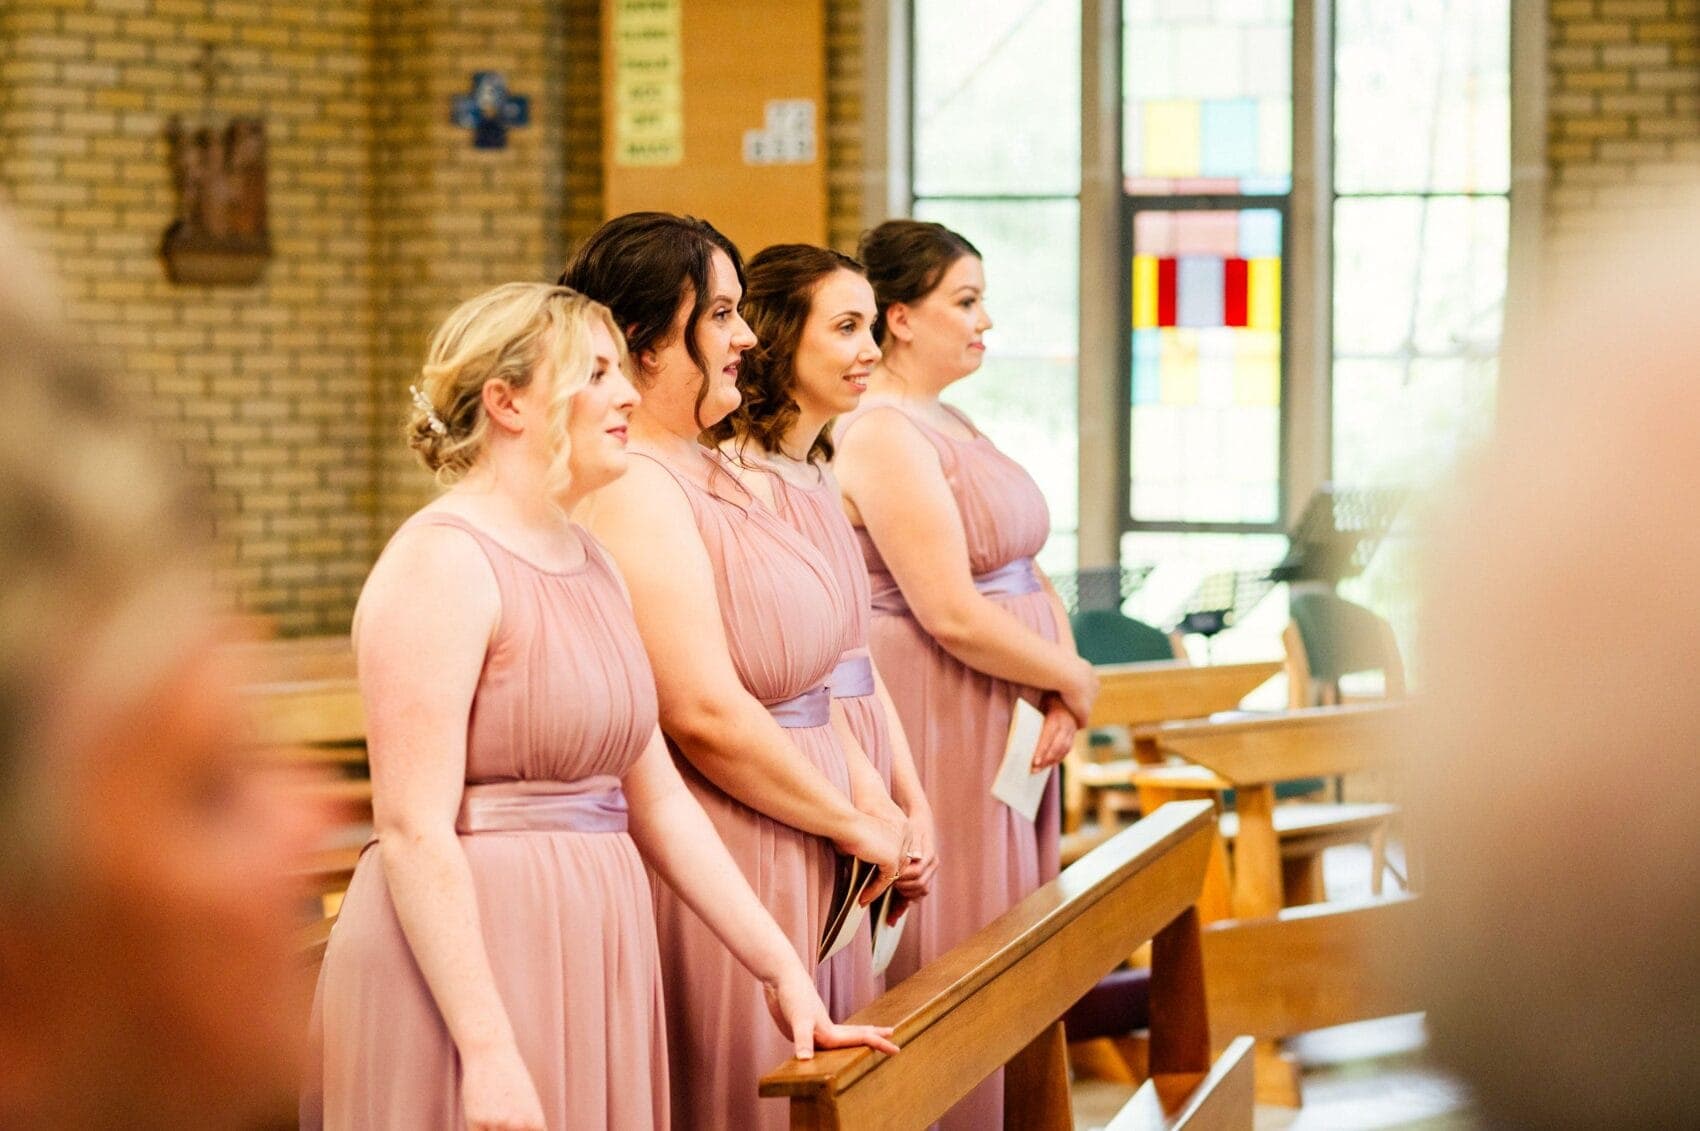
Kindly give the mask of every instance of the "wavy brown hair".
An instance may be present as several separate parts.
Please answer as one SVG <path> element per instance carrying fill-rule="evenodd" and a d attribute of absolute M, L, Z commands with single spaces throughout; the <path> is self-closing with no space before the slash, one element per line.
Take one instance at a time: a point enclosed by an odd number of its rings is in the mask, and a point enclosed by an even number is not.
<path fill-rule="evenodd" d="M 735 244 L 706 220 L 661 212 L 647 211 L 623 214 L 604 223 L 580 247 L 557 279 L 559 284 L 571 288 L 607 306 L 620 327 L 634 362 L 631 370 L 641 389 L 649 381 L 637 359 L 642 352 L 662 348 L 671 343 L 673 324 L 682 304 L 691 303 L 682 330 L 684 348 L 702 376 L 697 390 L 695 407 L 699 424 L 709 382 L 695 331 L 712 304 L 712 257 L 717 249 L 727 255 L 741 286 L 746 282 L 744 262 Z"/>
<path fill-rule="evenodd" d="M 836 271 L 847 270 L 866 276 L 862 263 L 837 251 L 806 244 L 780 244 L 764 249 L 749 261 L 746 270 L 746 288 L 740 312 L 758 339 L 758 345 L 745 353 L 737 381 L 742 398 L 738 409 L 708 432 L 714 441 L 753 442 L 769 453 L 779 450 L 781 439 L 801 413 L 793 392 L 796 383 L 795 358 L 819 286 Z M 828 425 L 815 440 L 808 454 L 809 461 L 831 460 L 834 450 Z"/>

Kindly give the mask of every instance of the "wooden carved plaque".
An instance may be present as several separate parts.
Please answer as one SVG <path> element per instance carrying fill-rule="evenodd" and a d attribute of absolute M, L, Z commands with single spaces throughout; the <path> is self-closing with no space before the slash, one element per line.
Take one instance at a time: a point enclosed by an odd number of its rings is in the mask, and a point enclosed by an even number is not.
<path fill-rule="evenodd" d="M 255 118 L 232 118 L 222 129 L 204 125 L 191 130 L 174 117 L 169 128 L 173 173 L 178 195 L 178 215 L 164 235 L 162 253 L 171 281 L 181 284 L 250 285 L 258 281 L 272 253 L 267 228 L 266 175 L 266 142 L 263 122 Z"/>

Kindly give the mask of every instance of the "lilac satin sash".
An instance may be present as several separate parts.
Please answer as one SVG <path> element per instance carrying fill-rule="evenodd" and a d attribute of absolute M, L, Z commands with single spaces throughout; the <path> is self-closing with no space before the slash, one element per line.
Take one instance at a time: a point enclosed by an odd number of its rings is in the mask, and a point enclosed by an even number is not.
<path fill-rule="evenodd" d="M 873 695 L 875 691 L 874 675 L 870 657 L 865 652 L 842 657 L 827 681 L 833 698 L 853 698 Z"/>
<path fill-rule="evenodd" d="M 829 725 L 832 693 L 825 684 L 790 699 L 766 705 L 767 709 L 780 726 L 791 729 L 800 729 Z"/>
<path fill-rule="evenodd" d="M 1020 596 L 1042 591 L 1034 561 L 1030 556 L 1013 560 L 998 568 L 972 578 L 975 589 L 987 597 Z M 900 590 L 894 585 L 890 589 L 873 594 L 872 607 L 876 613 L 891 615 L 907 615 L 911 610 Z"/>
<path fill-rule="evenodd" d="M 616 778 L 604 777 L 578 782 L 522 781 L 469 784 L 465 787 L 455 830 L 462 835 L 496 832 L 548 832 L 619 833 L 628 830 L 626 798 Z"/>

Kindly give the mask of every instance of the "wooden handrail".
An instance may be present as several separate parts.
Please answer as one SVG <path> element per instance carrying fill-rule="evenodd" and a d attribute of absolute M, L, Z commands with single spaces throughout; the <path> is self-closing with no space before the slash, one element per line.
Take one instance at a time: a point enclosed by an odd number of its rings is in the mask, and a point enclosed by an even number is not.
<path fill-rule="evenodd" d="M 1214 836 L 1214 808 L 1206 801 L 1169 804 L 1101 846 L 978 933 L 897 986 L 855 1016 L 855 1022 L 891 1025 L 904 1052 L 890 1058 L 864 1048 L 823 1051 L 810 1061 L 789 1061 L 761 1080 L 761 1095 L 793 1098 L 793 1126 L 816 1126 L 798 1113 L 798 1105 L 819 1115 L 821 1127 L 923 1126 L 933 1121 L 999 1067 L 1045 1045 L 1061 1014 L 1140 943 L 1155 938 L 1175 966 L 1195 968 L 1195 1004 L 1171 1011 L 1179 1030 L 1153 1040 L 1154 1065 L 1169 1059 L 1176 1070 L 1207 1071 L 1208 1057 L 1194 901 L 1200 889 Z"/>

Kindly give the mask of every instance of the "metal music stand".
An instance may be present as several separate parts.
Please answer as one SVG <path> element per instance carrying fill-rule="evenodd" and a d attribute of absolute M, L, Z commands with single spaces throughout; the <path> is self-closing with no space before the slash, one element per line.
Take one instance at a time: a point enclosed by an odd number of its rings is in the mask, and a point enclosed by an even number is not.
<path fill-rule="evenodd" d="M 1392 488 L 1341 488 L 1326 483 L 1313 494 L 1289 538 L 1288 554 L 1267 575 L 1272 582 L 1319 582 L 1333 589 L 1341 580 L 1361 575 L 1390 529 L 1406 497 L 1406 491 Z"/>

